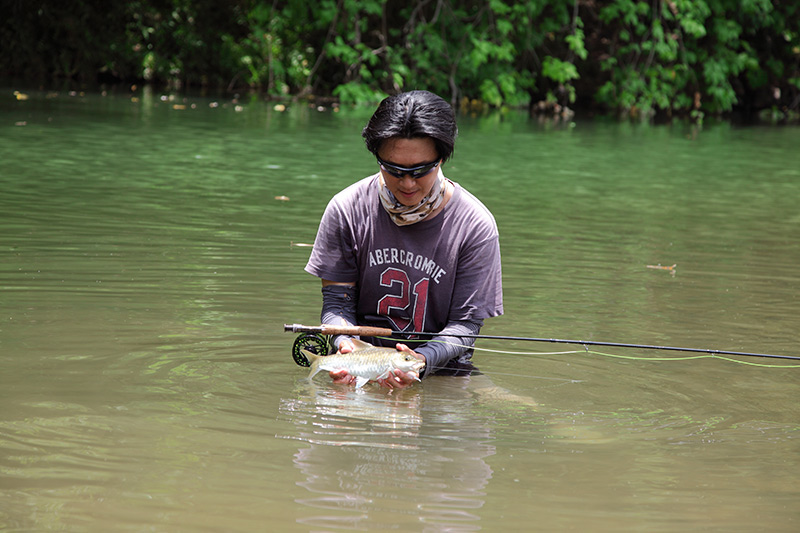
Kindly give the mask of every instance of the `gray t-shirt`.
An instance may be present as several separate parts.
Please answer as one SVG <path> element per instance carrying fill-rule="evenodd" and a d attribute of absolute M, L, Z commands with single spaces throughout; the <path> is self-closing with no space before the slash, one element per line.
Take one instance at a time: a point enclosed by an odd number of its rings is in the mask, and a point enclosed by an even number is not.
<path fill-rule="evenodd" d="M 388 327 L 393 330 L 439 332 L 451 321 L 478 321 L 503 314 L 500 252 L 497 227 L 493 216 L 481 202 L 458 184 L 445 208 L 434 218 L 406 226 L 397 226 L 379 203 L 377 174 L 353 184 L 333 197 L 323 215 L 306 271 L 321 278 L 336 282 L 355 282 L 358 289 L 357 319 L 359 325 Z"/>

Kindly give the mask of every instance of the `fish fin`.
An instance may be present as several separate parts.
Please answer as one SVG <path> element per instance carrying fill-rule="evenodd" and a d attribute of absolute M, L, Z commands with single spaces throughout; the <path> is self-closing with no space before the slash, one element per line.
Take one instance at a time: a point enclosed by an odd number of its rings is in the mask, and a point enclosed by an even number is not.
<path fill-rule="evenodd" d="M 364 386 L 369 380 L 369 378 L 364 377 L 360 376 L 356 376 L 356 383 L 355 388 L 360 388 Z"/>
<path fill-rule="evenodd" d="M 321 358 L 320 356 L 306 349 L 302 349 L 301 351 L 311 363 L 311 370 L 308 377 L 309 381 L 311 379 L 321 370 L 320 366 Z"/>
<path fill-rule="evenodd" d="M 317 364 L 316 363 L 312 363 L 311 371 L 310 372 L 308 376 L 309 381 L 310 380 L 321 370 Z"/>
<path fill-rule="evenodd" d="M 354 350 L 357 350 L 369 348 L 373 347 L 373 345 L 359 339 L 353 338 L 349 339 L 351 340 L 354 346 Z"/>
<path fill-rule="evenodd" d="M 302 350 L 301 348 L 301 353 L 306 357 L 310 364 L 311 363 L 312 363 L 320 358 L 321 357 L 317 354 L 308 350 L 303 348 Z"/>

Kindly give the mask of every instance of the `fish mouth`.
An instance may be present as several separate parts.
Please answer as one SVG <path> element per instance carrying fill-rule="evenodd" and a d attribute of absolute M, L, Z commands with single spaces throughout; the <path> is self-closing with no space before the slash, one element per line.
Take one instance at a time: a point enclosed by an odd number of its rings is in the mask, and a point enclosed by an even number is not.
<path fill-rule="evenodd" d="M 418 361 L 413 364 L 411 368 L 413 372 L 414 371 L 418 373 L 425 367 L 425 362 L 423 361 Z"/>

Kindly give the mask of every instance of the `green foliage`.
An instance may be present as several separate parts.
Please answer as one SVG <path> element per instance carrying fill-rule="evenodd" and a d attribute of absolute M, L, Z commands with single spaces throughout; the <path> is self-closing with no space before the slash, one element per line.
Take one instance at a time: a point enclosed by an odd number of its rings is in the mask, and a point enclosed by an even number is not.
<path fill-rule="evenodd" d="M 407 2 L 372 0 L 153 0 L 107 3 L 99 0 L 9 2 L 5 20 L 0 23 L 0 75 L 46 78 L 141 80 L 175 86 L 216 86 L 229 90 L 247 88 L 275 97 L 332 95 L 344 103 L 372 103 L 390 93 L 423 87 L 448 97 L 452 103 L 481 101 L 484 106 L 496 107 L 533 105 L 538 102 L 614 110 L 636 116 L 683 114 L 697 117 L 739 109 L 797 109 L 800 104 L 800 11 L 798 3 L 769 0 L 411 0 Z"/>
<path fill-rule="evenodd" d="M 800 50 L 794 52 L 791 47 L 771 48 L 775 33 L 788 36 L 787 42 L 797 42 L 798 7 L 782 6 L 783 12 L 778 16 L 770 0 L 676 0 L 653 4 L 661 8 L 651 12 L 650 3 L 615 0 L 602 9 L 599 17 L 607 26 L 612 44 L 601 65 L 609 78 L 595 95 L 600 104 L 633 114 L 674 113 L 729 112 L 746 99 L 768 98 L 767 84 L 789 85 L 781 70 L 786 63 L 794 73 L 800 68 Z M 786 23 L 791 25 L 791 30 L 784 30 Z M 780 58 L 770 56 L 777 53 Z"/>
<path fill-rule="evenodd" d="M 384 92 L 374 90 L 367 84 L 355 82 L 350 82 L 337 86 L 333 91 L 334 96 L 337 96 L 342 103 L 347 104 L 372 103 L 377 103 L 387 96 Z"/>

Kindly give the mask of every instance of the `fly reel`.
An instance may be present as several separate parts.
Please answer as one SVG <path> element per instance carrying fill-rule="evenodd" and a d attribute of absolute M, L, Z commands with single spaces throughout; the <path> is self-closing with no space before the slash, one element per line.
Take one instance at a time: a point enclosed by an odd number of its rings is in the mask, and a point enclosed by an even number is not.
<path fill-rule="evenodd" d="M 310 367 L 311 363 L 302 351 L 303 349 L 320 356 L 326 355 L 328 350 L 328 342 L 326 337 L 320 334 L 310 333 L 301 333 L 295 340 L 292 347 L 292 357 L 297 365 L 305 367 Z"/>

